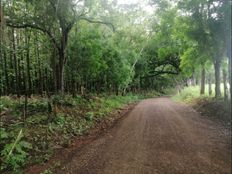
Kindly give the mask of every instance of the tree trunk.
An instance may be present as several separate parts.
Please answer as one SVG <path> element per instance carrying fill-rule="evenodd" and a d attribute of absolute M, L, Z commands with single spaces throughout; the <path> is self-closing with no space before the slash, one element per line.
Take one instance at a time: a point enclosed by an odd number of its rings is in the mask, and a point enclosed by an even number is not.
<path fill-rule="evenodd" d="M 215 98 L 219 98 L 221 97 L 220 82 L 220 65 L 221 63 L 218 57 L 215 59 L 214 65 L 215 73 Z"/>
<path fill-rule="evenodd" d="M 37 58 L 38 70 L 38 85 L 37 83 L 38 87 L 38 92 L 42 97 L 43 93 L 43 80 L 41 66 L 42 68 L 40 57 L 40 51 L 38 43 L 37 45 L 38 41 L 38 37 L 36 33 L 35 38 L 35 54 Z"/>
<path fill-rule="evenodd" d="M 4 76 L 4 72 L 2 71 L 1 70 L 5 69 L 4 68 L 3 57 L 2 50 L 3 52 L 2 47 L 2 45 L 0 45 L 0 68 L 1 68 L 0 73 L 0 84 L 4 84 L 2 85 L 0 85 L 0 96 L 5 95 L 5 90 L 4 83 L 5 85 L 3 77 Z"/>
<path fill-rule="evenodd" d="M 43 72 L 42 79 L 44 87 L 43 87 L 46 91 L 48 94 L 50 90 L 49 89 L 49 80 L 47 79 L 49 79 L 48 75 L 49 77 L 48 70 L 46 67 Z"/>
<path fill-rule="evenodd" d="M 13 27 L 12 32 L 12 42 L 13 46 L 12 44 L 13 50 L 13 54 L 14 64 L 15 78 L 15 93 L 16 91 L 18 98 L 19 96 L 19 82 L 18 84 L 19 79 L 18 76 L 19 78 L 18 73 L 17 62 L 16 53 L 15 38 L 15 32 Z"/>
<path fill-rule="evenodd" d="M 13 79 L 15 79 L 13 74 L 9 74 L 10 79 L 9 80 L 9 84 L 10 88 L 9 91 L 12 95 L 15 91 L 14 92 L 15 89 L 15 80 Z M 14 69 L 14 58 L 13 54 L 14 54 L 12 50 L 14 50 L 12 48 L 12 44 L 10 44 L 11 51 L 10 52 L 10 57 L 9 61 L 10 61 L 9 65 L 9 69 L 12 70 Z M 9 38 L 12 36 L 10 32 L 9 34 L 10 34 Z"/>
<path fill-rule="evenodd" d="M 200 93 L 201 95 L 205 94 L 205 68 L 203 63 L 201 66 L 201 86 Z"/>
<path fill-rule="evenodd" d="M 232 7 L 231 1 L 227 0 L 228 1 L 224 1 L 225 5 L 225 7 L 229 7 L 228 9 L 223 12 L 225 12 L 224 15 L 226 20 L 225 21 L 225 25 L 223 26 L 225 35 L 226 44 L 226 48 L 228 60 L 228 75 L 229 81 L 228 79 L 229 84 L 230 98 L 231 100 L 232 98 L 232 92 L 231 83 L 232 79 L 231 75 L 232 71 L 231 73 L 232 65 L 232 59 L 231 54 L 232 54 L 231 50 L 232 46 L 231 43 L 232 45 L 232 40 L 231 33 L 232 35 L 231 26 L 231 5 Z"/>
<path fill-rule="evenodd" d="M 26 65 L 27 69 L 27 80 L 28 88 L 27 92 L 29 98 L 30 97 L 32 90 L 31 76 L 30 71 L 30 51 L 29 47 L 30 37 L 30 32 L 29 35 L 27 31 L 25 34 L 26 34 L 25 39 L 25 43 L 27 46 L 26 55 L 26 59 L 27 67 Z"/>
<path fill-rule="evenodd" d="M 63 51 L 60 51 L 59 56 L 59 61 L 57 67 L 57 91 L 62 94 L 63 94 L 64 90 L 64 66 L 63 62 L 65 54 L 64 56 Z"/>
<path fill-rule="evenodd" d="M 62 29 L 62 30 L 61 47 L 59 51 L 59 70 L 58 77 L 59 75 L 58 80 L 58 90 L 62 95 L 64 92 L 64 66 L 66 63 L 67 58 L 66 53 L 67 44 L 68 40 L 68 36 L 69 30 L 65 29 Z"/>
<path fill-rule="evenodd" d="M 63 47 L 62 45 L 63 53 L 63 58 L 62 67 L 63 65 L 62 72 L 62 78 L 61 85 L 61 89 L 64 93 L 64 86 L 65 88 L 64 83 L 64 67 L 66 63 L 67 59 L 67 52 L 66 48 L 67 50 L 68 38 L 68 34 L 70 30 L 70 29 L 66 30 L 65 30 L 62 35 L 63 37 L 62 41 L 63 45 L 62 43 Z"/>
<path fill-rule="evenodd" d="M 230 100 L 232 97 L 232 93 L 231 82 L 232 80 L 231 77 L 232 79 L 231 75 L 232 71 L 231 73 L 232 66 L 232 62 L 231 58 L 232 60 L 231 53 L 231 41 L 228 45 L 227 51 L 228 63 L 228 75 L 229 81 L 228 79 L 229 83 L 229 87 L 230 95 Z"/>
<path fill-rule="evenodd" d="M 226 102 L 228 98 L 228 94 L 227 81 L 227 74 L 225 69 L 223 69 L 223 79 L 224 93 L 224 98 Z"/>
<path fill-rule="evenodd" d="M 9 83 L 8 70 L 7 61 L 6 52 L 7 51 L 3 50 L 4 65 L 4 67 L 5 73 L 4 71 L 5 75 L 5 84 L 6 90 L 5 91 L 7 96 L 9 93 Z"/>
<path fill-rule="evenodd" d="M 208 93 L 209 91 L 209 96 L 213 95 L 212 94 L 212 83 L 211 74 L 209 72 L 208 82 L 208 86 L 209 88 Z"/>

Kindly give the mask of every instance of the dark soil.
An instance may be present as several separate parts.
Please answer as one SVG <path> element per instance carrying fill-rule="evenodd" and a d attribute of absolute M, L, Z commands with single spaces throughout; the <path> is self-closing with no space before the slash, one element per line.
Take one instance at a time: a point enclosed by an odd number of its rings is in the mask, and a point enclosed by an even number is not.
<path fill-rule="evenodd" d="M 219 122 L 229 129 L 231 128 L 231 117 L 232 119 L 231 112 L 231 103 L 227 101 L 221 100 L 217 100 L 213 98 L 200 98 L 195 100 L 194 100 L 192 104 L 193 104 L 193 108 L 197 110 L 201 115 L 217 122 Z"/>

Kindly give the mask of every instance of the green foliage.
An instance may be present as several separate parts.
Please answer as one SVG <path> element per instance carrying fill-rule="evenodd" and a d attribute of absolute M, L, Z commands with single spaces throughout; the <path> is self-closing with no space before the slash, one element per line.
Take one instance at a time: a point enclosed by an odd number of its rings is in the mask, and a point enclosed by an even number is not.
<path fill-rule="evenodd" d="M 200 91 L 199 93 L 200 89 L 199 86 L 190 86 L 192 87 L 183 88 L 185 89 L 181 90 L 181 92 L 173 97 L 174 100 L 179 101 L 189 102 L 193 99 L 199 97 L 200 97 Z"/>
<path fill-rule="evenodd" d="M 13 100 L 8 96 L 1 96 L 0 100 L 1 102 L 0 101 L 0 106 L 1 110 L 5 108 L 9 108 L 13 106 L 14 104 Z"/>
<path fill-rule="evenodd" d="M 66 122 L 66 119 L 64 115 L 62 114 L 58 114 L 55 119 L 54 121 L 56 124 L 62 128 Z"/>
<path fill-rule="evenodd" d="M 108 116 L 109 113 L 116 109 L 118 109 L 120 108 L 127 103 L 128 103 L 139 100 L 139 96 L 135 95 L 134 95 L 128 94 L 130 95 L 122 96 L 110 96 L 101 98 L 101 104 L 99 108 L 99 105 L 96 105 L 94 109 L 96 110 L 96 116 L 101 118 L 104 117 Z"/>
<path fill-rule="evenodd" d="M 5 138 L 8 138 L 9 135 L 8 134 L 4 128 L 0 128 L 0 132 L 1 138 L 0 136 L 1 140 L 7 139 Z"/>
<path fill-rule="evenodd" d="M 37 115 L 32 115 L 26 119 L 26 122 L 33 125 L 34 123 L 34 125 L 38 124 L 42 124 L 46 123 L 47 119 L 48 121 L 48 116 L 44 114 L 45 115 L 39 114 L 35 114 Z"/>
<path fill-rule="evenodd" d="M 12 100 L 10 96 L 1 96 L 0 99 L 0 111 L 2 111 L 10 109 L 15 110 L 15 108 L 17 104 L 18 103 L 14 100 Z"/>
<path fill-rule="evenodd" d="M 230 75 L 227 59 L 229 55 L 231 36 L 229 36 L 231 26 L 228 21 L 231 17 L 229 1 L 179 0 L 173 3 L 167 0 L 151 0 L 155 7 L 156 12 L 151 14 L 147 10 L 146 2 L 130 5 L 117 4 L 117 1 L 107 0 L 88 0 L 84 2 L 73 0 L 20 0 L 8 1 L 4 0 L 2 6 L 4 13 L 4 25 L 0 37 L 1 41 L 0 46 L 0 82 L 1 140 L 0 144 L 4 170 L 16 169 L 24 165 L 30 155 L 32 162 L 42 162 L 48 160 L 53 151 L 53 147 L 62 146 L 68 146 L 72 137 L 84 134 L 98 121 L 106 118 L 113 111 L 130 102 L 145 98 L 158 96 L 173 92 L 172 88 L 184 86 L 189 78 L 199 78 L 201 67 L 205 66 L 207 75 L 213 75 L 213 64 L 217 63 Z M 199 97 L 199 87 L 190 87 L 183 90 L 173 98 L 180 101 L 189 101 L 193 98 Z M 24 137 L 15 140 L 16 134 L 24 126 Z M 27 111 L 24 119 L 25 98 L 28 94 Z M 27 142 L 34 144 L 32 150 Z M 141 93 L 136 95 L 131 91 Z M 217 80 L 212 79 L 212 83 Z"/>
<path fill-rule="evenodd" d="M 200 87 L 198 86 L 191 86 L 183 88 L 180 93 L 178 93 L 172 97 L 175 101 L 186 102 L 191 102 L 195 99 L 200 98 L 210 97 L 208 93 L 209 93 L 208 90 L 208 83 L 206 86 L 206 90 L 204 95 L 200 95 Z M 215 84 L 212 84 L 212 89 L 215 88 Z M 223 89 L 223 84 L 221 84 L 220 88 Z M 211 98 L 214 94 L 214 93 L 213 91 Z"/>
<path fill-rule="evenodd" d="M 68 106 L 72 106 L 73 105 L 72 101 L 73 102 L 71 97 L 69 96 L 64 96 L 66 97 L 59 95 L 56 95 L 52 96 L 52 103 L 57 105 Z"/>
<path fill-rule="evenodd" d="M 25 165 L 28 161 L 28 151 L 32 149 L 32 144 L 29 143 L 29 142 L 22 140 L 23 134 L 22 136 L 22 131 L 21 129 L 16 139 L 11 142 L 7 143 L 10 140 L 8 139 L 12 139 L 10 134 L 7 133 L 4 128 L 1 128 L 0 133 L 1 131 L 1 143 L 0 145 L 4 147 L 3 148 L 1 151 L 1 171 L 3 171 L 7 169 L 13 169 L 14 171 L 18 170 L 21 166 Z"/>
<path fill-rule="evenodd" d="M 29 98 L 29 101 L 27 105 L 27 108 L 28 112 L 34 113 L 45 112 L 48 110 L 47 102 L 46 99 L 32 99 L 30 100 Z M 24 102 L 24 98 L 20 99 L 22 101 L 18 101 L 21 102 L 16 105 L 16 110 L 20 110 L 21 111 L 23 110 L 25 106 L 23 105 L 25 105 Z"/>
<path fill-rule="evenodd" d="M 87 121 L 92 121 L 94 117 L 94 113 L 92 112 L 87 112 L 85 117 Z"/>

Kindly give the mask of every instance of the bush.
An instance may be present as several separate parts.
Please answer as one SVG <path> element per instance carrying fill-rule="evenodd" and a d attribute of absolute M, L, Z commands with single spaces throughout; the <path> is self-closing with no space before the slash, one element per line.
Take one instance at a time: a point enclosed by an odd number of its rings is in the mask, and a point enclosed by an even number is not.
<path fill-rule="evenodd" d="M 192 86 L 184 88 L 181 92 L 172 97 L 175 101 L 179 101 L 190 102 L 192 99 L 200 97 L 200 91 L 199 86 Z"/>

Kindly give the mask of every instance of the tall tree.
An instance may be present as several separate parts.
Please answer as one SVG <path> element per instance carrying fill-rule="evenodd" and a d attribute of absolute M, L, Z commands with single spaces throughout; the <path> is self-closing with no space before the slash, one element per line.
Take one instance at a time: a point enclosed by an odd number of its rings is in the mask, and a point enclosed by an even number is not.
<path fill-rule="evenodd" d="M 6 21 L 8 26 L 16 28 L 31 28 L 39 30 L 46 34 L 50 39 L 53 44 L 57 54 L 58 54 L 58 58 L 55 62 L 56 64 L 53 71 L 56 72 L 56 89 L 59 91 L 64 92 L 64 66 L 67 60 L 67 53 L 68 35 L 72 28 L 75 23 L 80 20 L 87 20 L 88 22 L 101 23 L 108 25 L 113 26 L 110 22 L 104 22 L 93 20 L 87 16 L 90 10 L 90 2 L 83 0 L 78 1 L 70 0 L 54 0 L 30 1 L 30 2 L 18 0 L 19 1 L 8 2 L 8 8 Z M 16 9 L 16 2 L 18 7 Z M 21 9 L 28 9 L 24 11 Z"/>

